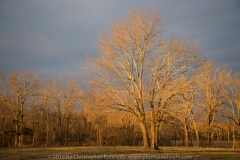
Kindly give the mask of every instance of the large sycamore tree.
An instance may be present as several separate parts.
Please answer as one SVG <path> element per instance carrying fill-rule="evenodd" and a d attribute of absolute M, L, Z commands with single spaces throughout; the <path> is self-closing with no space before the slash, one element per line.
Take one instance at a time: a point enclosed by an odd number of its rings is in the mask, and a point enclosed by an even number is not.
<path fill-rule="evenodd" d="M 156 149 L 159 126 L 162 119 L 166 111 L 166 107 L 170 104 L 172 99 L 186 86 L 189 84 L 191 72 L 198 64 L 200 59 L 200 49 L 195 47 L 193 43 L 187 43 L 185 39 L 181 39 L 174 37 L 170 39 L 161 37 L 164 30 L 164 20 L 160 11 L 156 10 L 149 11 L 145 10 L 135 9 L 129 13 L 129 16 L 124 19 L 120 19 L 117 23 L 112 24 L 108 33 L 101 34 L 98 39 L 99 48 L 98 57 L 94 58 L 89 56 L 88 59 L 92 67 L 92 78 L 91 85 L 100 93 L 105 95 L 102 101 L 108 102 L 106 104 L 116 109 L 129 112 L 136 116 L 139 122 L 142 131 L 144 147 L 150 148 L 148 129 L 146 123 L 146 114 L 151 113 L 150 119 L 151 125 L 151 146 Z"/>

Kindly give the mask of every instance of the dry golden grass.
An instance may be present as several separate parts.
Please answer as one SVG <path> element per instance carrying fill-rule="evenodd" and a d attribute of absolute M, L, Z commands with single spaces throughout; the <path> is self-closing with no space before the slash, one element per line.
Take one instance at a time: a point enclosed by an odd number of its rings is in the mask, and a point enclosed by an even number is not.
<path fill-rule="evenodd" d="M 118 159 L 143 159 L 147 160 L 148 159 L 191 159 L 198 160 L 207 159 L 216 160 L 223 159 L 240 160 L 240 150 L 225 149 L 213 148 L 195 148 L 173 147 L 164 147 L 159 150 L 144 149 L 140 147 L 24 147 L 22 148 L 0 148 L 0 159 L 3 160 L 13 159 L 18 160 L 33 160 L 60 159 Z"/>

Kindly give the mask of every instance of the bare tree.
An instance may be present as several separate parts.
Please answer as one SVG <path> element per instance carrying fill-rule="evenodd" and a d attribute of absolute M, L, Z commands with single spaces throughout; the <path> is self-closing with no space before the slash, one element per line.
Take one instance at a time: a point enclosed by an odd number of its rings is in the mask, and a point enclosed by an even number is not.
<path fill-rule="evenodd" d="M 66 123 L 66 127 L 67 142 L 67 146 L 69 142 L 69 134 L 71 122 L 73 119 L 73 111 L 77 109 L 77 105 L 79 105 L 80 99 L 82 95 L 82 92 L 76 78 L 74 77 L 70 79 L 67 82 L 66 90 L 64 91 L 63 104 L 63 108 L 65 115 Z"/>
<path fill-rule="evenodd" d="M 4 100 L 9 107 L 9 109 L 13 117 L 13 120 L 15 128 L 15 147 L 19 146 L 17 147 L 23 146 L 24 126 L 24 121 L 26 117 L 27 105 L 27 104 L 31 98 L 36 92 L 37 89 L 39 85 L 39 75 L 36 71 L 32 70 L 24 70 L 22 71 L 14 72 L 10 74 L 9 78 L 5 79 L 3 79 L 2 84 L 5 85 L 5 90 L 0 93 L 1 98 Z"/>
<path fill-rule="evenodd" d="M 191 83 L 189 86 L 181 90 L 177 96 L 176 95 L 174 102 L 176 103 L 171 103 L 169 108 L 168 111 L 169 115 L 173 117 L 179 124 L 179 126 L 181 126 L 184 131 L 185 146 L 188 147 L 189 145 L 189 131 L 192 126 L 191 124 L 194 124 L 194 128 L 196 131 L 196 126 L 195 128 L 196 123 L 193 111 L 195 103 L 195 97 L 194 88 Z M 196 132 L 197 142 L 199 146 L 199 138 L 197 130 Z"/>
<path fill-rule="evenodd" d="M 226 117 L 233 121 L 232 130 L 233 135 L 232 136 L 233 140 L 233 144 L 232 148 L 236 148 L 237 147 L 236 132 L 236 127 L 237 129 L 240 125 L 240 72 L 234 72 L 233 75 L 228 74 L 226 75 L 225 76 L 226 81 L 228 82 L 225 87 L 223 87 L 224 92 L 226 97 L 228 101 L 228 103 L 226 106 L 227 111 L 225 117 Z M 229 73 L 231 72 L 230 70 Z"/>
<path fill-rule="evenodd" d="M 51 108 L 53 107 L 52 102 L 51 87 L 51 80 L 45 79 L 43 79 L 41 84 L 41 88 L 39 90 L 39 96 L 41 103 L 41 108 L 43 113 L 43 117 L 45 126 L 46 140 L 46 146 L 50 145 L 49 144 L 50 134 L 50 120 Z"/>
<path fill-rule="evenodd" d="M 194 43 L 188 44 L 184 39 L 180 40 L 176 37 L 172 38 L 171 40 L 165 39 L 160 39 L 161 34 L 164 30 L 162 17 L 160 12 L 155 10 L 149 12 L 137 9 L 130 13 L 129 18 L 123 19 L 111 26 L 109 34 L 104 33 L 99 38 L 99 59 L 88 58 L 93 68 L 93 76 L 94 81 L 92 85 L 107 96 L 111 101 L 114 108 L 132 113 L 139 120 L 143 135 L 144 147 L 149 148 L 148 134 L 146 124 L 146 111 L 150 109 L 151 113 L 152 148 L 156 148 L 157 135 L 160 120 L 164 113 L 165 108 L 170 100 L 181 87 L 173 88 L 171 86 L 183 74 L 190 71 L 192 67 L 196 66 L 199 61 L 199 48 L 194 47 Z M 188 85 L 187 82 L 181 86 Z"/>
<path fill-rule="evenodd" d="M 37 94 L 36 93 L 33 97 L 33 101 L 34 101 L 29 107 L 29 109 L 27 113 L 28 117 L 28 119 L 26 119 L 31 127 L 32 133 L 32 146 L 34 146 L 38 140 L 39 135 L 40 131 L 40 125 L 42 113 L 40 106 L 41 107 L 40 103 L 42 103 L 39 100 L 39 95 Z"/>
<path fill-rule="evenodd" d="M 63 110 L 63 105 L 62 107 L 64 92 L 64 83 L 62 77 L 63 76 L 60 76 L 58 84 L 57 81 L 54 79 L 52 79 L 51 86 L 51 91 L 53 102 L 53 109 L 54 115 L 58 122 L 58 129 L 60 133 L 59 137 L 60 145 L 63 145 L 64 143 L 64 128 L 63 124 L 64 122 L 65 114 Z"/>
<path fill-rule="evenodd" d="M 146 74 L 145 61 L 146 55 L 154 52 L 159 45 L 158 39 L 163 30 L 161 19 L 161 13 L 157 11 L 153 11 L 149 13 L 147 11 L 143 11 L 136 9 L 130 13 L 129 18 L 120 20 L 119 22 L 112 25 L 110 29 L 110 34 L 105 33 L 100 36 L 98 41 L 100 46 L 99 53 L 99 59 L 88 58 L 93 68 L 96 72 L 93 73 L 94 77 L 94 84 L 100 91 L 104 91 L 107 96 L 112 102 L 112 106 L 120 110 L 130 112 L 136 116 L 140 123 L 143 135 L 144 148 L 149 148 L 149 142 L 147 129 L 145 119 L 146 109 L 143 92 L 144 92 L 145 78 Z"/>
<path fill-rule="evenodd" d="M 150 86 L 148 88 L 149 98 L 149 103 L 151 111 L 151 127 L 154 127 L 151 132 L 152 132 L 152 147 L 156 149 L 157 139 L 157 135 L 160 123 L 163 119 L 166 112 L 167 108 L 175 97 L 177 95 L 181 92 L 181 90 L 189 86 L 192 82 L 192 78 L 190 77 L 194 75 L 195 68 L 198 67 L 201 61 L 200 54 L 200 49 L 195 47 L 193 43 L 188 44 L 185 39 L 179 40 L 176 36 L 170 40 L 164 40 L 159 47 L 159 53 L 155 55 L 151 55 L 150 60 L 147 65 L 151 66 L 148 72 L 151 78 L 150 82 Z"/>
<path fill-rule="evenodd" d="M 201 72 L 201 76 L 200 76 L 198 81 L 198 85 L 202 88 L 201 97 L 199 100 L 201 100 L 201 106 L 204 111 L 205 111 L 207 118 L 207 143 L 209 147 L 212 145 L 214 132 L 213 131 L 214 126 L 214 122 L 216 122 L 218 117 L 217 116 L 223 108 L 223 107 L 226 103 L 226 99 L 224 95 L 224 90 L 222 89 L 226 86 L 225 85 L 227 82 L 225 77 L 231 73 L 224 67 L 217 66 L 211 61 L 207 61 L 202 65 Z"/>

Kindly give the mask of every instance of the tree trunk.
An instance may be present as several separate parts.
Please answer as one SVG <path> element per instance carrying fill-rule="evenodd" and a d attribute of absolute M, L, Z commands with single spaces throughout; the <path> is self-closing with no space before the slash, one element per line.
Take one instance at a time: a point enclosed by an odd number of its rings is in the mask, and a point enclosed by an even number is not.
<path fill-rule="evenodd" d="M 147 130 L 146 125 L 144 122 L 140 122 L 140 126 L 142 131 L 143 136 L 143 140 L 144 148 L 150 148 L 149 145 L 149 139 Z"/>
<path fill-rule="evenodd" d="M 60 143 L 62 147 L 64 143 L 63 131 L 63 127 L 61 123 L 60 130 Z"/>
<path fill-rule="evenodd" d="M 174 143 L 176 147 L 177 143 L 176 145 L 177 136 L 176 129 L 175 127 L 175 131 L 174 138 L 175 140 Z"/>
<path fill-rule="evenodd" d="M 129 119 L 128 130 L 128 136 L 129 134 L 128 139 L 128 144 L 130 147 L 132 143 L 132 139 L 131 128 L 131 123 Z"/>
<path fill-rule="evenodd" d="M 20 132 L 19 143 L 19 147 L 22 147 L 23 145 L 23 140 L 24 132 L 23 119 L 24 121 L 23 108 L 24 104 L 21 104 L 21 107 L 20 114 L 21 112 L 20 116 L 21 114 L 20 121 Z"/>
<path fill-rule="evenodd" d="M 196 136 L 196 140 L 197 142 L 196 147 L 199 147 L 200 145 L 199 135 L 197 127 L 195 118 L 194 117 L 193 122 L 194 128 Z"/>
<path fill-rule="evenodd" d="M 99 127 L 98 132 L 98 142 L 99 146 L 102 146 L 103 142 L 102 143 L 102 138 L 101 129 Z"/>
<path fill-rule="evenodd" d="M 67 136 L 66 143 L 67 147 L 68 146 L 69 140 L 69 118 L 67 116 L 66 122 L 67 120 L 66 124 L 67 122 L 66 131 L 66 138 Z"/>
<path fill-rule="evenodd" d="M 34 130 L 32 141 L 32 146 L 34 146 L 35 142 L 36 134 Z"/>
<path fill-rule="evenodd" d="M 219 148 L 220 146 L 220 141 L 221 139 L 220 134 L 220 130 L 218 130 L 217 133 L 218 146 Z"/>
<path fill-rule="evenodd" d="M 158 135 L 159 125 L 157 124 L 155 124 L 151 122 L 151 137 L 152 135 L 151 140 L 151 148 L 155 150 L 159 149 L 158 148 Z"/>
<path fill-rule="evenodd" d="M 125 144 L 125 139 L 124 128 L 123 117 L 121 123 L 122 121 L 122 137 L 123 135 L 122 140 L 122 146 L 126 145 Z"/>
<path fill-rule="evenodd" d="M 196 140 L 197 142 L 196 147 L 199 147 L 200 146 L 200 142 L 199 135 L 197 128 L 195 128 Z"/>
<path fill-rule="evenodd" d="M 188 128 L 187 124 L 184 124 L 184 128 L 185 140 L 185 147 L 188 147 L 189 145 L 189 139 Z"/>
<path fill-rule="evenodd" d="M 60 136 L 60 145 L 63 146 L 63 123 L 62 116 L 58 117 L 59 118 L 59 122 Z"/>
<path fill-rule="evenodd" d="M 22 134 L 18 135 L 18 147 L 22 147 L 22 142 L 23 138 L 22 140 Z"/>
<path fill-rule="evenodd" d="M 49 146 L 49 113 L 47 113 L 46 116 L 46 146 Z"/>
<path fill-rule="evenodd" d="M 159 125 L 156 125 L 155 128 L 155 136 L 154 134 L 155 138 L 154 136 L 155 142 L 154 149 L 158 149 L 158 135 L 159 129 Z"/>
<path fill-rule="evenodd" d="M 155 150 L 159 149 L 158 148 L 158 134 L 159 126 L 159 122 L 155 123 L 155 117 L 154 110 L 151 110 L 151 148 Z"/>
<path fill-rule="evenodd" d="M 18 125 L 16 120 L 15 129 L 15 133 L 14 146 L 17 147 L 18 145 Z"/>
<path fill-rule="evenodd" d="M 208 147 L 211 147 L 212 145 L 212 140 L 213 142 L 212 135 L 212 130 L 213 116 L 211 112 L 209 111 L 210 112 L 208 116 L 208 132 L 207 136 L 208 140 Z"/>
<path fill-rule="evenodd" d="M 235 122 L 233 125 L 232 131 L 233 129 L 232 133 L 233 131 L 233 141 L 232 148 L 235 149 L 236 147 L 236 143 L 235 130 Z"/>
<path fill-rule="evenodd" d="M 135 126 L 133 124 L 133 141 L 132 146 L 135 146 L 136 145 L 135 140 L 136 142 L 136 135 Z"/>
<path fill-rule="evenodd" d="M 230 129 L 228 127 L 228 135 L 227 133 L 228 137 L 228 148 L 230 144 Z"/>

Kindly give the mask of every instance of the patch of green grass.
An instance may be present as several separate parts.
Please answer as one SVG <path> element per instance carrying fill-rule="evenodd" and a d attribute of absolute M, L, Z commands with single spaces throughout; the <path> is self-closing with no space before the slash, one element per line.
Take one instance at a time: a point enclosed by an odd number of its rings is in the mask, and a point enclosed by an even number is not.
<path fill-rule="evenodd" d="M 116 146 L 118 147 L 34 147 L 12 148 L 0 148 L 0 159 L 3 160 L 15 159 L 18 160 L 34 160 L 61 159 L 111 159 L 111 160 L 119 158 L 124 158 L 125 160 L 130 159 L 146 159 L 144 160 L 151 159 L 190 159 L 203 160 L 201 159 L 212 160 L 224 159 L 239 160 L 240 158 L 240 150 L 225 149 L 215 148 L 198 148 L 188 147 L 190 148 L 182 147 L 163 147 L 159 150 L 144 149 L 140 147 L 122 147 Z"/>

